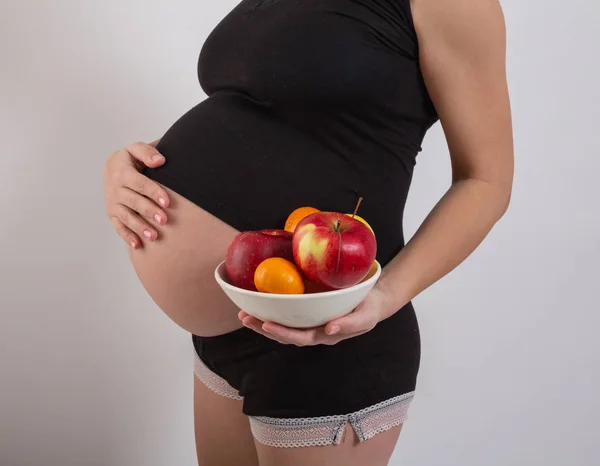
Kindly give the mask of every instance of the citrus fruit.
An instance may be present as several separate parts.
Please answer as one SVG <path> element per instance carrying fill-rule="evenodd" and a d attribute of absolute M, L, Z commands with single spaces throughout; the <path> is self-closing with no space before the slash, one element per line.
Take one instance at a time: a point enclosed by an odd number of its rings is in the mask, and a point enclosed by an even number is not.
<path fill-rule="evenodd" d="M 254 277 L 254 282 L 258 292 L 278 294 L 303 294 L 305 290 L 304 280 L 300 271 L 295 264 L 285 259 L 277 257 L 271 257 L 260 263 L 255 272 Z"/>
<path fill-rule="evenodd" d="M 288 217 L 285 224 L 284 230 L 293 233 L 295 229 L 299 222 L 309 215 L 313 213 L 319 212 L 319 210 L 315 208 L 311 207 L 301 207 L 294 210 Z"/>

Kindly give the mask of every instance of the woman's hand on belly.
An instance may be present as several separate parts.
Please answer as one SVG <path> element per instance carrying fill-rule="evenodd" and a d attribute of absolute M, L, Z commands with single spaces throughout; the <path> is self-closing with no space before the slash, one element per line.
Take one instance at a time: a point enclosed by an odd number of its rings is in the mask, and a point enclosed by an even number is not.
<path fill-rule="evenodd" d="M 347 315 L 329 322 L 325 326 L 309 329 L 298 329 L 286 327 L 272 322 L 263 322 L 249 315 L 242 310 L 238 315 L 243 325 L 269 338 L 284 344 L 292 344 L 297 346 L 330 345 L 336 344 L 343 340 L 358 336 L 370 331 L 382 320 L 387 308 L 388 297 L 385 292 L 375 286 L 366 298 L 354 311 Z"/>
<path fill-rule="evenodd" d="M 169 204 L 169 198 L 165 190 L 156 183 L 140 173 L 143 166 L 155 168 L 165 164 L 165 158 L 155 148 L 157 140 L 149 144 L 138 142 L 113 153 L 107 161 L 104 168 L 103 181 L 107 214 L 117 232 L 128 245 L 135 249 L 143 246 L 142 238 L 153 242 L 158 236 L 156 228 L 150 224 L 163 225 L 167 222 L 167 215 L 161 207 L 166 208 Z"/>

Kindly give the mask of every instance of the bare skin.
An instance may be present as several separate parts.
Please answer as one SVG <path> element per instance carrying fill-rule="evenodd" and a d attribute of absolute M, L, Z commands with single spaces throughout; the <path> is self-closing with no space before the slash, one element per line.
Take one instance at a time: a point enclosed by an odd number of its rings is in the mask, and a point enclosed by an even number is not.
<path fill-rule="evenodd" d="M 147 244 L 144 248 L 129 249 L 130 258 L 140 280 L 157 305 L 177 324 L 190 333 L 203 336 L 220 335 L 234 330 L 242 326 L 237 317 L 238 310 L 222 291 L 214 279 L 214 270 L 223 259 L 229 244 L 238 232 L 233 228 L 166 187 L 162 187 L 168 195 L 171 203 L 169 223 L 162 227 L 160 238 Z"/>
<path fill-rule="evenodd" d="M 138 144 L 113 154 L 105 169 L 107 211 L 117 231 L 131 247 L 131 259 L 142 282 L 155 301 L 174 321 L 187 330 L 204 335 L 224 333 L 243 325 L 283 343 L 299 345 L 331 344 L 369 330 L 452 270 L 471 254 L 503 215 L 509 205 L 513 176 L 513 154 L 511 116 L 505 71 L 505 32 L 503 15 L 498 0 L 413 0 L 413 15 L 419 41 L 421 66 L 427 87 L 437 109 L 448 143 L 452 164 L 452 181 L 448 190 L 398 256 L 387 266 L 370 299 L 352 314 L 318 329 L 300 331 L 258 321 L 242 313 L 238 317 L 211 279 L 214 268 L 224 255 L 226 246 L 237 232 L 186 200 L 140 175 L 139 165 L 157 166 L 163 163 L 152 144 Z M 241 403 L 217 403 L 214 394 L 196 386 L 195 416 L 200 465 L 227 466 L 232 449 L 247 452 L 249 426 L 236 420 L 241 416 Z M 348 428 L 345 441 L 341 446 L 287 449 L 256 446 L 260 466 L 317 464 L 354 466 L 387 464 L 397 440 L 400 429 L 389 431 L 361 444 L 357 444 Z M 212 423 L 220 416 L 231 418 L 231 427 L 211 430 Z"/>
<path fill-rule="evenodd" d="M 258 459 L 248 419 L 242 412 L 242 401 L 229 399 L 213 392 L 194 376 L 194 411 L 196 446 L 199 466 L 259 466 Z"/>

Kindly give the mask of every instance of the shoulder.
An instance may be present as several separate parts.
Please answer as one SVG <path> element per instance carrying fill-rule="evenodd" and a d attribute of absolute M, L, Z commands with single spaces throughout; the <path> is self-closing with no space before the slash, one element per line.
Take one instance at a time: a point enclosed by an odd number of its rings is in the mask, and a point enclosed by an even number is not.
<path fill-rule="evenodd" d="M 503 12 L 498 0 L 412 0 L 412 12 L 419 43 L 419 53 L 420 65 L 428 91 L 436 108 L 445 133 L 453 160 L 453 169 L 486 180 L 502 177 L 509 181 L 512 155 L 512 125 L 506 73 L 506 36 Z"/>

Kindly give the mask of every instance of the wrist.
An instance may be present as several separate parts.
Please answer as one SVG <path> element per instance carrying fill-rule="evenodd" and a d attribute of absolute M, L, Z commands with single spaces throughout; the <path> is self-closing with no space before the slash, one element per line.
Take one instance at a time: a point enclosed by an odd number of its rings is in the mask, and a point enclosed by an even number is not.
<path fill-rule="evenodd" d="M 374 291 L 378 292 L 381 296 L 381 320 L 388 318 L 409 303 L 412 298 L 410 295 L 409 289 L 403 281 L 384 271 L 374 287 Z"/>

